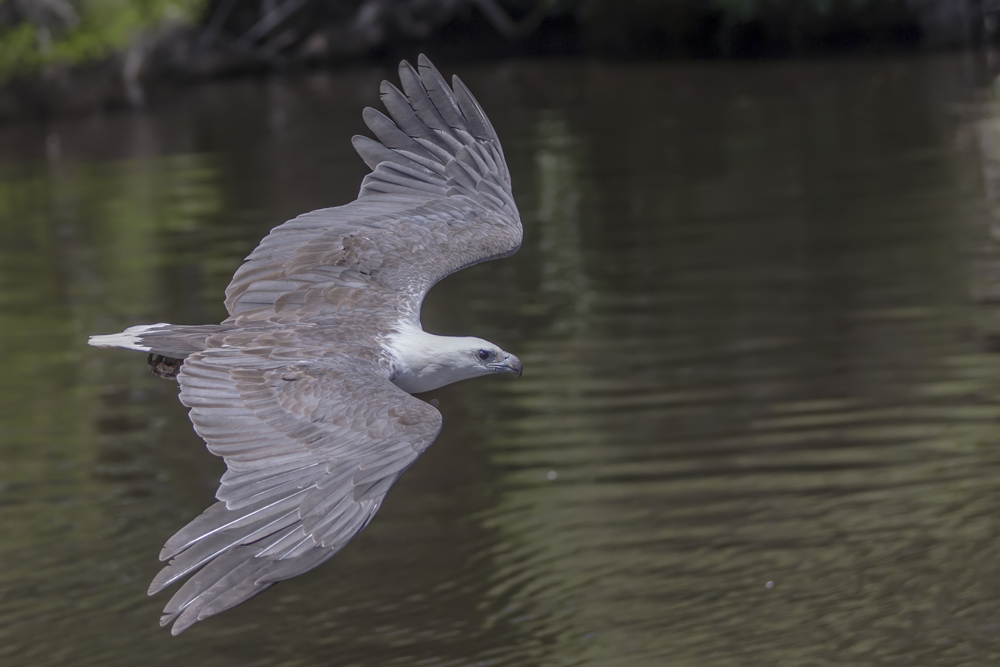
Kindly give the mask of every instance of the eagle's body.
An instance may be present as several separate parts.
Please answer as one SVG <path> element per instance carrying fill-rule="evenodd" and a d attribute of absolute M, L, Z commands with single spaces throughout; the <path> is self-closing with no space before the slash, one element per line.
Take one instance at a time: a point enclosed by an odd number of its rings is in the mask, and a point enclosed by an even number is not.
<path fill-rule="evenodd" d="M 439 411 L 412 395 L 461 380 L 494 372 L 521 373 L 520 360 L 480 338 L 434 336 L 420 327 L 420 305 L 428 290 L 443 277 L 472 264 L 512 254 L 520 246 L 522 230 L 499 140 L 481 108 L 456 76 L 450 89 L 428 60 L 421 55 L 418 73 L 405 61 L 399 69 L 403 92 L 384 81 L 381 96 L 393 120 L 367 108 L 363 117 L 380 141 L 355 136 L 354 146 L 373 171 L 364 179 L 358 199 L 347 205 L 307 213 L 273 229 L 237 271 L 225 294 L 229 317 L 219 325 L 180 326 L 161 324 L 132 327 L 121 333 L 91 337 L 91 345 L 149 352 L 153 372 L 178 378 L 181 402 L 190 408 L 191 421 L 212 452 L 225 458 L 228 469 L 216 494 L 219 501 L 169 539 L 159 557 L 170 562 L 152 581 L 151 594 L 191 574 L 165 607 L 162 624 L 173 622 L 173 634 L 329 559 L 371 520 L 392 483 L 435 439 L 442 425 Z"/>

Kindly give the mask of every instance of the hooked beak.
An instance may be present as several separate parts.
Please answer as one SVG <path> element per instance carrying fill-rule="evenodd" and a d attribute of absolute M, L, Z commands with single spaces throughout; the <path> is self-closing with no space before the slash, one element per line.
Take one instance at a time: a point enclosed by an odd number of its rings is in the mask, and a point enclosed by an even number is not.
<path fill-rule="evenodd" d="M 518 357 L 511 354 L 506 355 L 501 363 L 491 364 L 488 367 L 498 372 L 517 374 L 519 378 L 522 373 L 522 364 Z"/>

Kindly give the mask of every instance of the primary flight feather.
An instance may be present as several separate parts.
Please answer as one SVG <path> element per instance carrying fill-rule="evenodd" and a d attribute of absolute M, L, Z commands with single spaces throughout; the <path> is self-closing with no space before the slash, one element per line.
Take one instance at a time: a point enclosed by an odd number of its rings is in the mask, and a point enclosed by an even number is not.
<path fill-rule="evenodd" d="M 121 333 L 90 337 L 90 345 L 147 351 L 152 371 L 177 380 L 195 430 L 227 465 L 214 504 L 167 541 L 159 557 L 168 563 L 152 581 L 150 594 L 188 577 L 167 604 L 160 622 L 177 634 L 201 620 L 239 604 L 277 582 L 304 573 L 332 557 L 374 517 L 391 485 L 436 438 L 442 425 L 439 411 L 411 395 L 489 373 L 522 373 L 518 358 L 478 338 L 435 336 L 421 330 L 421 301 L 435 282 L 469 265 L 513 254 L 521 244 L 522 230 L 500 141 L 481 107 L 457 76 L 450 86 L 422 54 L 415 69 L 405 61 L 398 67 L 402 90 L 383 81 L 380 94 L 389 116 L 367 107 L 363 119 L 379 141 L 356 135 L 353 146 L 373 171 L 364 178 L 358 198 L 347 205 L 309 212 L 274 228 L 238 269 L 225 293 L 229 317 L 218 325 L 186 326 L 160 324 L 132 327 Z"/>

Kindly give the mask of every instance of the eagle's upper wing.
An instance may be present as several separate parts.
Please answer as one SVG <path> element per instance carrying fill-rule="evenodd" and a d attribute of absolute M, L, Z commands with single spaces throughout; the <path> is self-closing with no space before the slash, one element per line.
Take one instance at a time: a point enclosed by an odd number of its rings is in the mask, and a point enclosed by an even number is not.
<path fill-rule="evenodd" d="M 425 294 L 438 280 L 466 266 L 511 254 L 520 246 L 523 231 L 511 189 L 510 176 L 497 135 L 479 104 L 456 76 L 451 89 L 426 57 L 419 56 L 419 73 L 405 61 L 398 67 L 403 91 L 384 81 L 380 96 L 392 119 L 369 107 L 363 117 L 379 141 L 356 135 L 353 141 L 356 149 L 373 171 L 364 178 L 358 199 L 347 205 L 307 213 L 274 228 L 237 271 L 226 292 L 226 306 L 237 325 L 265 321 L 313 320 L 306 304 L 317 303 L 317 293 L 327 302 L 343 298 L 335 287 L 348 282 L 353 289 L 369 287 L 401 295 L 395 307 L 415 315 Z"/>
<path fill-rule="evenodd" d="M 149 589 L 151 595 L 188 574 L 193 574 L 166 605 L 161 623 L 175 622 L 171 632 L 176 635 L 194 623 L 229 608 L 262 591 L 274 583 L 308 571 L 334 555 L 372 519 L 392 483 L 434 441 L 442 425 L 437 409 L 395 387 L 376 364 L 338 357 L 302 362 L 275 361 L 228 348 L 213 348 L 187 357 L 179 375 L 181 402 L 189 407 L 193 426 L 212 452 L 224 458 L 228 467 L 216 496 L 220 500 L 168 540 L 159 558 L 171 561 L 155 578 Z"/>

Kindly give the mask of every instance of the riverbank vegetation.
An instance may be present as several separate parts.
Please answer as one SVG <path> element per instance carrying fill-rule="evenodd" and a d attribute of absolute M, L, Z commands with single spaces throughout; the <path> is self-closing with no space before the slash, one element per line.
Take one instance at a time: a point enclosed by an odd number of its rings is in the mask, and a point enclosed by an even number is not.
<path fill-rule="evenodd" d="M 517 55 L 598 53 L 618 57 L 766 57 L 800 54 L 963 46 L 988 41 L 998 22 L 988 0 L 0 0 L 0 117 L 72 108 L 145 103 L 145 90 L 166 81 L 212 78 L 243 72 L 289 69 L 371 58 L 394 59 L 420 49 L 462 59 Z"/>
<path fill-rule="evenodd" d="M 194 26 L 203 15 L 207 4 L 206 0 L 0 0 L 0 78 L 36 73 L 46 66 L 59 65 L 78 65 L 97 61 L 127 49 L 134 39 L 145 32 L 161 30 L 165 27 L 185 25 Z"/>

